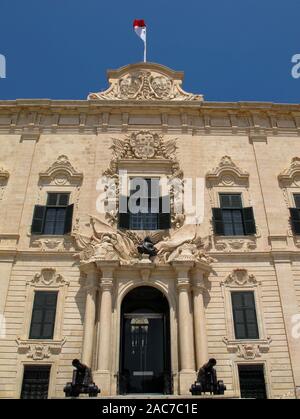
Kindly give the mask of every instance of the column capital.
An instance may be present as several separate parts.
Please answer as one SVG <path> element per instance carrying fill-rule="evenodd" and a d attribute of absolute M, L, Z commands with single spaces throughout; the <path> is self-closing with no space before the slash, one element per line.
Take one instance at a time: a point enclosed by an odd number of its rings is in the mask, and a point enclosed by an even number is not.
<path fill-rule="evenodd" d="M 192 261 L 178 261 L 174 260 L 172 263 L 172 265 L 177 274 L 177 277 L 180 278 L 189 278 L 189 273 L 190 269 L 194 266 L 194 262 Z"/>
<path fill-rule="evenodd" d="M 112 291 L 113 287 L 113 280 L 105 279 L 101 279 L 100 283 L 100 287 L 102 291 Z"/>
<path fill-rule="evenodd" d="M 119 261 L 113 260 L 115 261 L 97 261 L 96 263 L 98 268 L 101 270 L 102 274 L 102 280 L 105 279 L 109 279 L 113 280 L 113 277 L 115 269 L 119 266 Z"/>
<path fill-rule="evenodd" d="M 96 270 L 96 266 L 94 262 L 90 262 L 82 265 L 80 265 L 80 272 L 81 272 L 87 275 L 96 274 L 97 268 Z"/>
<path fill-rule="evenodd" d="M 178 291 L 189 291 L 191 287 L 191 285 L 189 279 L 185 280 L 179 279 L 177 282 L 177 287 Z"/>
<path fill-rule="evenodd" d="M 193 290 L 203 292 L 206 288 L 205 282 L 204 275 L 203 271 L 199 269 L 195 269 L 193 272 Z"/>

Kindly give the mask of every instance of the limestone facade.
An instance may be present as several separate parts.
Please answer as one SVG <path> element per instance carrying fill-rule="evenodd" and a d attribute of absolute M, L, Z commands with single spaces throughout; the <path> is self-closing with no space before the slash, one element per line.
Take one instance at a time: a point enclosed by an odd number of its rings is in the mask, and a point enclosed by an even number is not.
<path fill-rule="evenodd" d="M 20 398 L 24 365 L 51 365 L 49 397 L 62 397 L 64 384 L 72 378 L 71 359 L 78 358 L 92 367 L 95 381 L 101 387 L 102 395 L 118 394 L 118 374 L 120 362 L 121 303 L 129 291 L 145 285 L 157 288 L 166 296 L 170 308 L 171 362 L 174 394 L 189 394 L 189 386 L 195 379 L 195 371 L 210 357 L 216 357 L 218 377 L 227 385 L 226 396 L 240 396 L 238 365 L 258 364 L 263 366 L 268 398 L 300 397 L 300 334 L 299 330 L 300 300 L 300 237 L 292 231 L 289 208 L 295 207 L 293 195 L 300 192 L 300 105 L 245 102 L 230 103 L 206 102 L 202 95 L 187 94 L 181 87 L 183 74 L 159 65 L 139 63 L 108 72 L 110 88 L 103 92 L 90 94 L 87 100 L 20 100 L 0 102 L 0 310 L 2 325 L 0 337 L 0 398 Z M 102 175 L 117 179 L 119 169 L 126 169 L 131 175 L 204 179 L 204 219 L 197 227 L 185 224 L 184 217 L 176 216 L 172 205 L 172 229 L 155 239 L 159 254 L 153 262 L 137 255 L 136 247 L 143 234 L 118 229 L 116 211 L 103 216 L 97 213 L 96 204 L 99 194 L 96 184 Z M 242 236 L 215 235 L 212 223 L 212 209 L 220 206 L 219 193 L 241 193 L 244 207 L 253 207 L 257 234 Z M 67 192 L 74 207 L 71 233 L 63 235 L 31 234 L 34 205 L 45 205 L 48 192 Z M 29 339 L 34 292 L 38 291 L 58 290 L 54 335 L 52 340 Z M 259 335 L 257 340 L 240 340 L 235 337 L 230 295 L 231 291 L 254 291 Z"/>

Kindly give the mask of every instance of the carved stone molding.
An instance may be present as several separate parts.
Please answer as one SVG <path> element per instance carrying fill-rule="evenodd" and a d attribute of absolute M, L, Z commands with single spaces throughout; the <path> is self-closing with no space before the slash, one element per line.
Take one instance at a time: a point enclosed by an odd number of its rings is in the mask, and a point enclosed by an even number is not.
<path fill-rule="evenodd" d="M 272 339 L 269 337 L 263 340 L 248 341 L 235 340 L 231 340 L 226 337 L 223 337 L 223 341 L 227 347 L 228 352 L 236 354 L 238 358 L 241 358 L 247 360 L 253 360 L 260 357 L 265 353 L 269 352 Z"/>
<path fill-rule="evenodd" d="M 231 157 L 227 156 L 223 156 L 218 166 L 211 171 L 207 172 L 206 177 L 207 182 L 210 187 L 215 186 L 226 186 L 230 187 L 233 186 L 248 185 L 249 179 L 249 173 L 241 169 L 232 161 Z"/>
<path fill-rule="evenodd" d="M 54 341 L 49 342 L 36 340 L 23 340 L 17 337 L 16 342 L 18 346 L 18 354 L 24 355 L 28 358 L 30 358 L 35 361 L 39 361 L 51 358 L 54 355 L 59 355 L 66 340 L 64 339 L 58 341 Z"/>
<path fill-rule="evenodd" d="M 7 180 L 8 180 L 9 176 L 9 172 L 1 167 L 0 168 L 0 180 L 1 182 Z"/>
<path fill-rule="evenodd" d="M 63 186 L 67 185 L 80 184 L 83 178 L 83 174 L 77 171 L 72 165 L 66 155 L 61 155 L 48 169 L 46 172 L 42 172 L 39 174 L 41 183 L 52 184 L 58 186 Z"/>
<path fill-rule="evenodd" d="M 223 285 L 229 287 L 254 287 L 260 284 L 256 279 L 254 275 L 252 274 L 249 275 L 247 270 L 245 269 L 236 269 L 232 271 L 232 272 L 225 280 L 222 284 Z"/>
<path fill-rule="evenodd" d="M 106 218 L 111 225 L 117 224 L 117 218 L 119 199 L 119 170 L 128 170 L 128 167 L 134 168 L 134 164 L 146 163 L 149 170 L 157 167 L 158 163 L 160 168 L 159 173 L 165 173 L 167 181 L 166 187 L 170 188 L 171 221 L 173 227 L 178 228 L 182 226 L 185 218 L 182 210 L 183 190 L 183 174 L 176 156 L 176 139 L 165 140 L 160 134 L 146 130 L 134 132 L 122 139 L 113 138 L 112 151 L 112 158 L 108 169 L 102 173 L 106 180 L 107 186 L 105 190 L 106 196 L 106 202 L 112 204 L 112 206 L 107 206 Z M 145 166 L 141 170 L 145 171 Z"/>
<path fill-rule="evenodd" d="M 255 250 L 257 247 L 257 239 L 256 237 L 242 238 L 231 238 L 220 239 L 215 236 L 214 235 L 213 240 L 214 246 L 217 251 L 225 252 L 229 252 L 230 253 L 236 251 L 249 252 L 247 251 Z"/>
<path fill-rule="evenodd" d="M 55 238 L 47 237 L 35 238 L 36 236 L 35 235 L 33 239 L 31 239 L 30 246 L 36 248 L 42 252 L 59 252 L 76 251 L 75 246 L 74 239 L 71 237 L 59 237 Z"/>
<path fill-rule="evenodd" d="M 300 158 L 298 157 L 294 157 L 291 162 L 289 167 L 285 169 L 278 175 L 278 179 L 281 187 L 285 188 L 290 187 L 300 187 Z"/>
<path fill-rule="evenodd" d="M 191 94 L 184 91 L 181 86 L 183 77 L 182 73 L 173 71 L 163 66 L 149 63 L 138 63 L 140 64 L 130 65 L 125 67 L 108 73 L 110 86 L 107 90 L 101 92 L 88 94 L 88 100 L 112 100 L 151 101 L 160 101 L 164 100 L 169 101 L 203 101 L 203 96 Z"/>
<path fill-rule="evenodd" d="M 56 269 L 52 268 L 43 268 L 40 273 L 36 273 L 31 281 L 28 282 L 29 285 L 36 286 L 36 287 L 41 286 L 52 287 L 56 288 L 63 287 L 70 284 L 66 281 L 65 281 L 61 275 L 56 273 Z"/>
<path fill-rule="evenodd" d="M 0 201 L 3 197 L 4 191 L 8 181 L 9 177 L 10 176 L 8 171 L 2 168 L 0 168 Z"/>

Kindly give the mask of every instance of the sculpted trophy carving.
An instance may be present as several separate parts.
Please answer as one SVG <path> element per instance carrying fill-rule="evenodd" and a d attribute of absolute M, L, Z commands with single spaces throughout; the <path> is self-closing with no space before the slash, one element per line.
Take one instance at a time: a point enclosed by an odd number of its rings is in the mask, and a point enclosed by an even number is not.
<path fill-rule="evenodd" d="M 77 359 L 72 360 L 72 364 L 75 368 L 73 375 L 72 382 L 68 382 L 64 388 L 64 392 L 66 397 L 77 397 L 81 394 L 87 394 L 91 397 L 97 397 L 101 390 L 97 387 L 93 381 L 92 373 L 90 368 L 83 364 Z"/>
<path fill-rule="evenodd" d="M 224 385 L 223 381 L 218 381 L 216 371 L 214 367 L 216 366 L 217 362 L 214 358 L 212 358 L 198 370 L 197 381 L 191 386 L 190 391 L 192 395 L 200 395 L 203 393 L 208 393 L 216 395 L 223 395 L 226 390 L 226 386 Z"/>

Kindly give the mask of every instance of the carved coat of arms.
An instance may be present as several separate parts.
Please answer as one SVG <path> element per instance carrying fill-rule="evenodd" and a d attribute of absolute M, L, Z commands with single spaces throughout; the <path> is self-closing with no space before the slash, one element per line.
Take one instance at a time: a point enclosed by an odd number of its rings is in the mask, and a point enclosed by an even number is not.
<path fill-rule="evenodd" d="M 143 131 L 133 135 L 130 139 L 130 144 L 132 148 L 135 157 L 141 159 L 148 159 L 154 157 L 157 149 L 160 144 L 159 136 L 147 131 Z"/>

